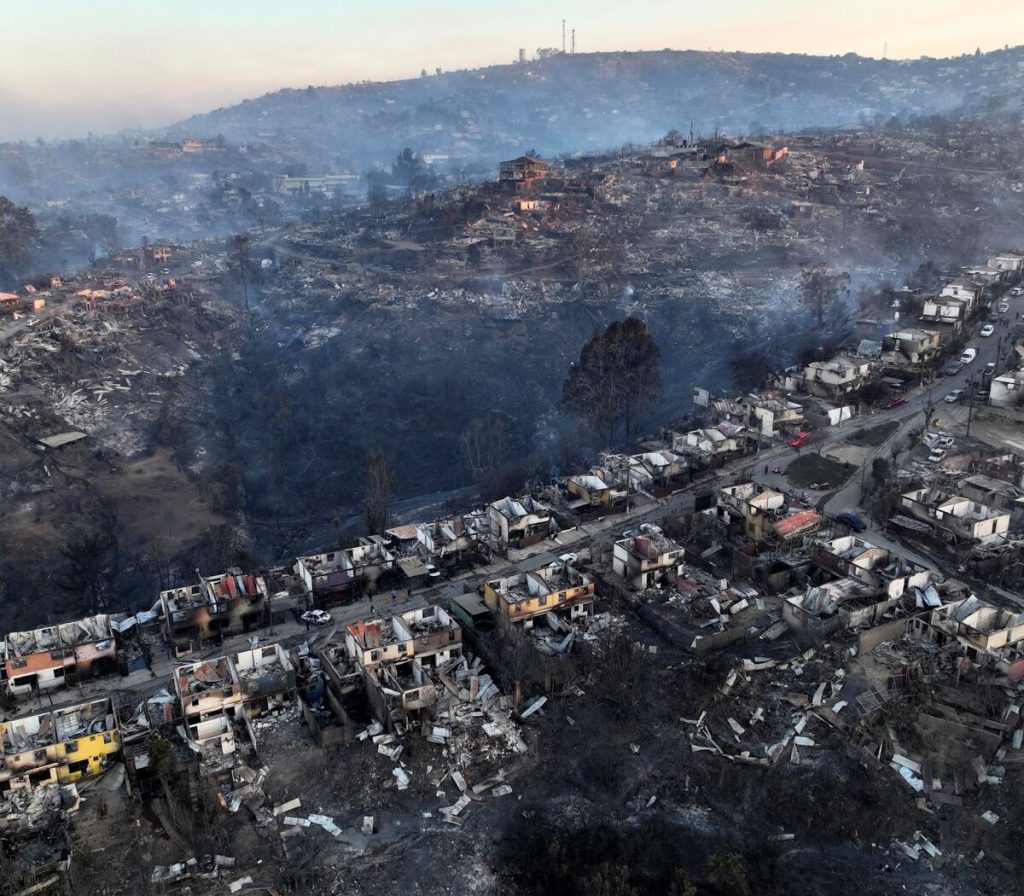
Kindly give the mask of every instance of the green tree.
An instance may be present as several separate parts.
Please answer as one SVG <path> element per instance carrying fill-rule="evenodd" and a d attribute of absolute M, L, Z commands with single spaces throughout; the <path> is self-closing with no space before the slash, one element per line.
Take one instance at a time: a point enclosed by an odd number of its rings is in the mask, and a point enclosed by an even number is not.
<path fill-rule="evenodd" d="M 823 326 L 826 317 L 834 314 L 840 302 L 849 292 L 850 275 L 846 272 L 832 273 L 822 264 L 810 266 L 804 266 L 801 271 L 800 295 L 802 303 L 808 312 L 813 315 L 819 327 Z"/>
<path fill-rule="evenodd" d="M 660 350 L 647 328 L 646 322 L 636 317 L 610 323 L 604 333 L 594 337 L 582 349 L 578 361 L 573 364 L 563 385 L 561 403 L 566 410 L 590 422 L 598 439 L 607 434 L 608 445 L 613 444 L 615 433 L 620 424 L 624 426 L 626 444 L 630 442 L 635 424 L 647 408 L 661 397 L 661 380 L 659 368 Z"/>

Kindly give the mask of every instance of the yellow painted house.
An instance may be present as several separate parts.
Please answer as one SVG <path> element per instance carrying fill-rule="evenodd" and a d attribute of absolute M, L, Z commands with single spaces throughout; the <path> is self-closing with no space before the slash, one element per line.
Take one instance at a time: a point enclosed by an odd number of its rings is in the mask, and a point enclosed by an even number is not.
<path fill-rule="evenodd" d="M 568 619 L 589 615 L 592 611 L 595 595 L 595 584 L 586 576 L 567 565 L 554 565 L 526 573 L 486 582 L 484 586 L 484 602 L 494 612 L 507 622 L 531 627 L 534 618 L 552 611 Z"/>
<path fill-rule="evenodd" d="M 19 789 L 31 789 L 46 783 L 68 783 L 89 776 L 101 774 L 121 748 L 116 716 L 110 698 L 103 698 L 54 709 L 47 712 L 0 722 L 3 752 L 0 768 L 0 795 Z"/>

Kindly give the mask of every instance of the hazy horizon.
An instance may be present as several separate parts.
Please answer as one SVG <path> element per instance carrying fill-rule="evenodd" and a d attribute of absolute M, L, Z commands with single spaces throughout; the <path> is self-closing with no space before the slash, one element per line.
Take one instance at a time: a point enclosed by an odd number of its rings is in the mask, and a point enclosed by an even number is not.
<path fill-rule="evenodd" d="M 628 14 L 573 0 L 556 7 L 527 0 L 510 12 L 484 15 L 467 0 L 427 4 L 406 0 L 385 0 L 371 8 L 348 10 L 321 0 L 288 5 L 260 0 L 243 5 L 183 0 L 173 8 L 97 0 L 87 5 L 68 0 L 33 5 L 20 0 L 4 15 L 8 44 L 0 61 L 0 140 L 52 139 L 165 126 L 187 117 L 280 89 L 409 78 L 426 71 L 474 68 L 511 62 L 522 46 L 532 58 L 538 47 L 561 47 L 561 17 L 566 18 L 567 44 L 575 27 L 577 52 L 645 51 L 667 49 L 831 55 L 853 52 L 875 58 L 953 57 L 1016 43 L 1008 36 L 1024 33 L 1024 4 L 1008 0 L 982 0 L 969 6 L 961 0 L 910 0 L 898 6 L 874 0 L 836 11 L 805 0 L 792 0 L 781 15 L 779 8 L 736 0 L 726 15 L 706 8 L 688 11 L 684 22 L 676 3 L 665 0 L 638 0 Z"/>

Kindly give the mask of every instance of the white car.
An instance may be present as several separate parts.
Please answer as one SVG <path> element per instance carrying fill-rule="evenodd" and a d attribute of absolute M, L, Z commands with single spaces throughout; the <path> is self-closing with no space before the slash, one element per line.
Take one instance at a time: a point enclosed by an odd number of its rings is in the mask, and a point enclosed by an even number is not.
<path fill-rule="evenodd" d="M 332 616 L 325 611 L 319 609 L 315 609 L 303 613 L 300 618 L 305 623 L 317 625 L 325 625 L 333 622 Z"/>
<path fill-rule="evenodd" d="M 960 357 L 960 362 L 965 365 L 970 364 L 974 361 L 977 356 L 977 349 L 972 347 L 964 350 Z"/>
<path fill-rule="evenodd" d="M 1009 305 L 1007 301 L 1002 301 L 998 303 L 997 309 L 1000 314 L 1004 314 L 1008 313 L 1009 309 Z"/>
<path fill-rule="evenodd" d="M 964 391 L 963 389 L 954 389 L 944 397 L 944 402 L 949 403 L 956 403 L 960 401 Z"/>
<path fill-rule="evenodd" d="M 981 329 L 979 335 L 982 337 L 989 337 L 993 335 L 995 331 L 995 327 L 991 324 L 985 324 Z"/>
<path fill-rule="evenodd" d="M 1022 293 L 1022 288 L 1016 287 L 1011 290 L 1010 295 L 1013 296 L 1020 296 Z"/>
<path fill-rule="evenodd" d="M 935 449 L 928 455 L 928 462 L 935 463 L 942 461 L 948 452 L 944 449 Z"/>

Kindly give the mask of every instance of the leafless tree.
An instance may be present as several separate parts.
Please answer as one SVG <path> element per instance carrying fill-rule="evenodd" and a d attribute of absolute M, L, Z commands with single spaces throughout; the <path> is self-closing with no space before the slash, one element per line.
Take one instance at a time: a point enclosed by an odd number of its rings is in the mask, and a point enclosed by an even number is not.
<path fill-rule="evenodd" d="M 368 454 L 366 466 L 366 486 L 364 500 L 364 513 L 369 534 L 382 534 L 387 523 L 389 505 L 394 493 L 394 475 L 386 458 L 380 448 L 375 448 Z"/>
<path fill-rule="evenodd" d="M 800 289 L 802 301 L 805 307 L 814 317 L 819 327 L 824 325 L 826 316 L 834 313 L 839 303 L 849 292 L 850 275 L 846 272 L 832 273 L 822 264 L 802 267 Z"/>
<path fill-rule="evenodd" d="M 249 268 L 251 261 L 251 241 L 248 234 L 238 234 L 232 238 L 232 257 L 242 290 L 245 311 L 249 312 L 248 291 Z"/>
<path fill-rule="evenodd" d="M 462 434 L 460 438 L 460 445 L 474 481 L 482 491 L 488 479 L 498 470 L 506 459 L 508 450 L 509 432 L 506 422 L 500 418 L 489 422 L 477 417 Z"/>

